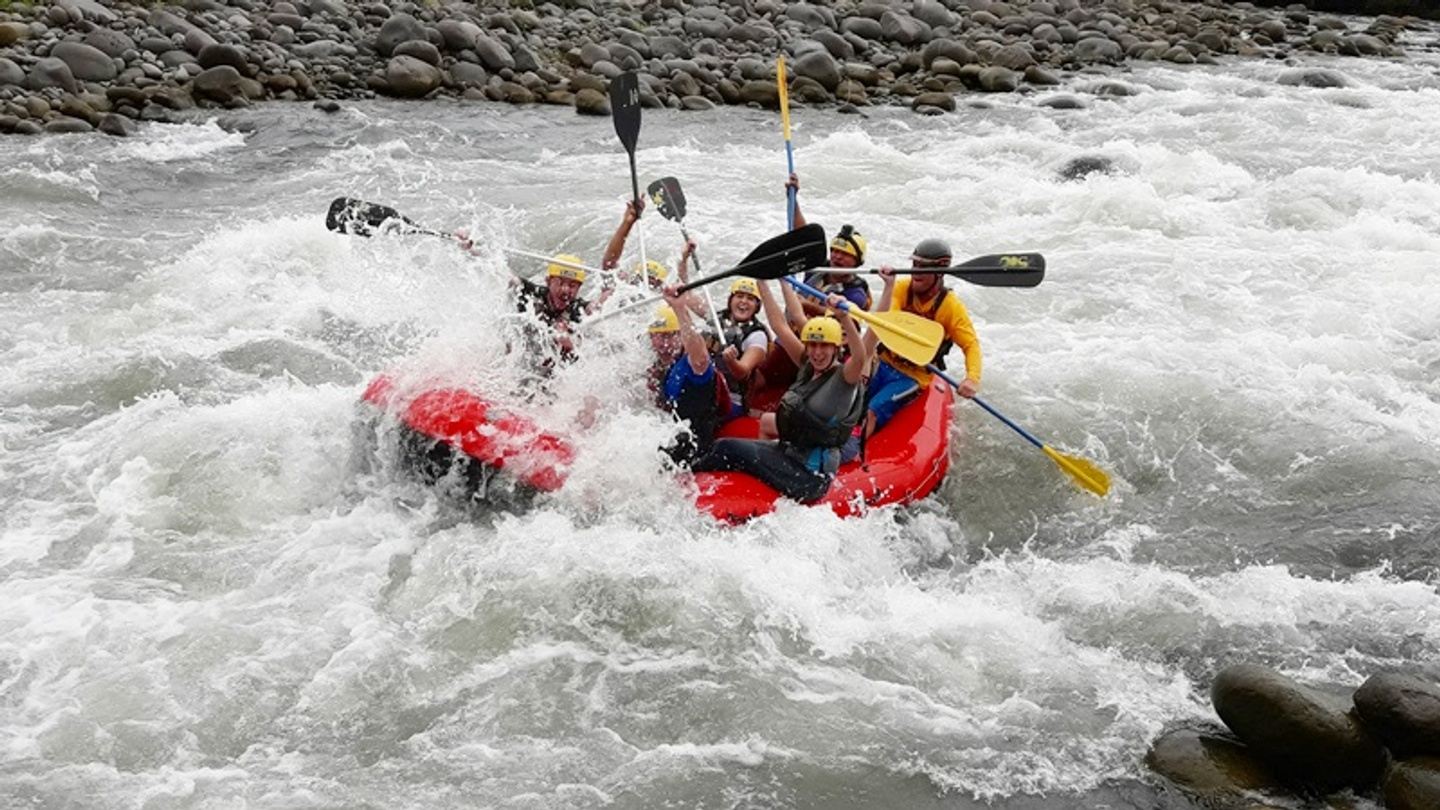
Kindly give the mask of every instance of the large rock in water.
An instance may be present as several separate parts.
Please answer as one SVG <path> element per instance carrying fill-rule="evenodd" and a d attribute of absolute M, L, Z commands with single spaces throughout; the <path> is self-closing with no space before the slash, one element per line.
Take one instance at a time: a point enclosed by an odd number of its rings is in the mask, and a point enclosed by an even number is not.
<path fill-rule="evenodd" d="M 1433 810 L 1440 807 L 1440 757 L 1422 757 L 1394 763 L 1386 775 L 1383 787 L 1383 794 L 1387 810 Z"/>
<path fill-rule="evenodd" d="M 1385 762 L 1384 751 L 1345 706 L 1270 669 L 1252 664 L 1229 667 L 1217 675 L 1211 690 L 1213 704 L 1222 721 L 1260 758 L 1286 779 L 1327 792 L 1349 787 L 1365 789 L 1377 781 Z"/>
<path fill-rule="evenodd" d="M 1370 730 L 1398 758 L 1421 755 L 1440 756 L 1440 685 L 1399 673 L 1382 673 L 1370 677 L 1357 691 L 1354 699 L 1357 712 Z"/>
<path fill-rule="evenodd" d="M 1242 798 L 1247 792 L 1260 791 L 1279 795 L 1286 793 L 1284 784 L 1244 746 L 1234 740 L 1196 730 L 1184 729 L 1166 733 L 1155 741 L 1145 759 L 1146 765 L 1155 772 L 1210 803 L 1223 804 L 1228 800 Z"/>

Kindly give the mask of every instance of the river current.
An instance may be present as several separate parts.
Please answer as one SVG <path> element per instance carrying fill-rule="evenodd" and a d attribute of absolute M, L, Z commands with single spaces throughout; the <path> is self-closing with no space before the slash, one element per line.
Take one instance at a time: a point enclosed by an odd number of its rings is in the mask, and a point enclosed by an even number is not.
<path fill-rule="evenodd" d="M 1348 88 L 1281 85 L 1287 65 L 1257 60 L 1079 76 L 1062 89 L 1089 99 L 1086 110 L 1053 110 L 1014 94 L 934 119 L 890 109 L 794 112 L 804 211 L 832 232 L 849 221 L 869 237 L 873 263 L 901 262 L 921 237 L 945 236 L 960 258 L 1014 249 L 1044 252 L 1049 276 L 1030 291 L 951 284 L 966 302 L 985 348 L 984 396 L 1043 440 L 1107 469 L 1115 489 L 1102 501 L 1075 487 L 1047 458 L 977 407 L 957 404 L 953 473 L 931 499 L 849 521 L 795 505 L 739 528 L 703 520 L 657 460 L 667 428 L 642 402 L 643 317 L 614 320 L 536 418 L 563 427 L 587 393 L 605 405 L 568 486 L 524 510 L 465 509 L 371 463 L 351 434 L 365 381 L 396 364 L 492 386 L 514 375 L 503 349 L 507 275 L 542 269 L 500 250 L 572 251 L 595 263 L 629 193 L 628 163 L 609 123 L 560 108 L 367 101 L 330 116 L 302 105 L 275 105 L 143 130 L 133 139 L 69 136 L 5 140 L 0 181 L 0 804 L 43 808 L 827 807 L 1023 809 L 1193 806 L 1146 773 L 1141 757 L 1165 727 L 1210 720 L 1209 678 L 1229 663 L 1262 663 L 1317 686 L 1351 687 L 1386 667 L 1440 676 L 1440 282 L 1440 75 L 1434 59 L 1307 61 L 1346 74 Z M 776 114 L 725 108 L 705 114 L 645 110 L 637 161 L 642 181 L 677 175 L 706 270 L 717 269 L 784 228 L 784 154 Z M 340 237 L 323 226 L 329 199 L 343 194 L 389 204 L 430 228 L 473 230 L 483 250 L 474 258 L 436 237 Z M 646 255 L 670 262 L 679 250 L 678 228 L 649 212 L 643 220 Z M 1113 171 L 1065 181 L 1059 170 L 1079 156 L 1108 160 Z M 1086 96 L 1103 81 L 1123 81 L 1135 95 Z"/>

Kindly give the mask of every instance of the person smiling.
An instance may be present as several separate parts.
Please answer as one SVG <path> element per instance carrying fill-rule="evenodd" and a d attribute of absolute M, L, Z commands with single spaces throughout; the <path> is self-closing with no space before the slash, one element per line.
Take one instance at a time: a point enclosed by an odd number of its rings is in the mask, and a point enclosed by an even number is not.
<path fill-rule="evenodd" d="M 756 287 L 778 342 L 800 369 L 795 382 L 787 389 L 776 412 L 761 419 L 761 434 L 776 436 L 775 440 L 719 438 L 710 452 L 691 465 L 696 472 L 735 471 L 749 473 L 793 500 L 808 502 L 822 498 L 829 489 L 840 463 L 840 450 L 865 412 L 863 375 L 869 363 L 869 353 L 852 318 L 842 309 L 836 317 L 822 316 L 808 319 L 797 336 L 765 283 Z M 833 293 L 826 302 L 836 309 L 843 299 Z M 842 360 L 841 345 L 848 347 L 850 356 Z"/>

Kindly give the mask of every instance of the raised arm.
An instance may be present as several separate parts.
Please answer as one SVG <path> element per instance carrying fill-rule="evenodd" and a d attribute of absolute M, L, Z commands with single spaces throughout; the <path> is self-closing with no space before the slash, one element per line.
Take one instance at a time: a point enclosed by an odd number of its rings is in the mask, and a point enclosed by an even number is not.
<path fill-rule="evenodd" d="M 805 348 L 792 328 L 770 289 L 768 281 L 757 281 L 763 308 L 776 340 L 798 366 L 802 361 Z"/>
<path fill-rule="evenodd" d="M 675 313 L 687 361 L 695 374 L 703 374 L 710 365 L 711 361 L 704 339 L 695 328 L 689 309 L 690 302 L 683 299 L 692 299 L 697 297 L 687 293 L 679 296 L 674 294 L 674 287 L 666 287 L 665 296 Z"/>
<path fill-rule="evenodd" d="M 891 310 L 893 302 L 893 294 L 895 282 L 895 270 L 887 265 L 881 267 L 878 272 L 882 279 L 884 287 L 874 312 L 886 312 Z M 865 335 L 864 342 L 868 353 L 873 353 L 879 343 L 879 337 L 873 329 L 868 329 Z"/>
<path fill-rule="evenodd" d="M 785 187 L 787 191 L 787 205 L 788 201 L 789 189 L 793 188 L 795 192 L 794 215 L 793 228 L 798 229 L 804 227 L 807 223 L 802 213 L 798 198 L 800 185 L 797 173 L 790 174 Z"/>
<path fill-rule="evenodd" d="M 840 321 L 850 355 L 843 368 L 842 373 L 846 382 L 852 385 L 859 383 L 869 366 L 869 348 L 866 341 L 862 339 L 854 319 L 850 317 L 848 309 L 837 309 L 837 319 Z"/>
<path fill-rule="evenodd" d="M 644 205 L 643 197 L 640 201 L 633 200 L 627 201 L 625 211 L 621 221 L 606 247 L 602 261 L 602 269 L 613 270 L 618 266 L 629 232 L 639 217 Z"/>

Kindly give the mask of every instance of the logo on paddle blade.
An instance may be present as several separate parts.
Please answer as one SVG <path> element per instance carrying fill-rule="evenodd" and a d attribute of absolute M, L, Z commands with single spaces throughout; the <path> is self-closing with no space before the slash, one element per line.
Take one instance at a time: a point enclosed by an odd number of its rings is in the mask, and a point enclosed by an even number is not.
<path fill-rule="evenodd" d="M 1006 269 L 1028 269 L 1030 265 L 1029 257 L 1020 255 L 1004 255 L 999 258 L 999 264 Z"/>

